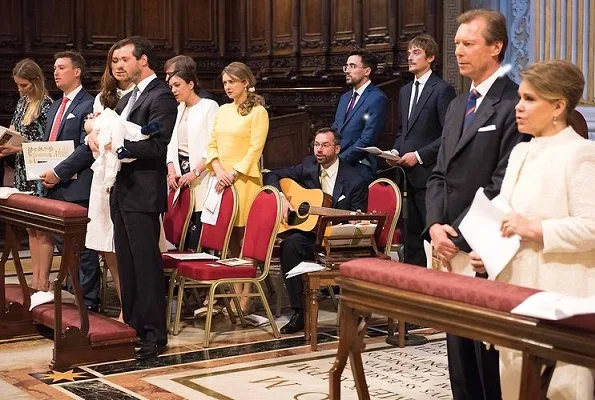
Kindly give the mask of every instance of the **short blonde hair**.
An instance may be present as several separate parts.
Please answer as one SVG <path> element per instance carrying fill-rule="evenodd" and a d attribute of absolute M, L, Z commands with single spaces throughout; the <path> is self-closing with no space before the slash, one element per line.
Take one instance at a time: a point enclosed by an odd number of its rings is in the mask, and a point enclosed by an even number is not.
<path fill-rule="evenodd" d="M 538 94 L 549 101 L 564 100 L 566 104 L 565 114 L 567 118 L 569 114 L 578 104 L 583 94 L 585 82 L 583 74 L 580 69 L 570 62 L 563 60 L 553 60 L 535 63 L 522 72 L 520 74 L 523 80 L 529 84 Z"/>

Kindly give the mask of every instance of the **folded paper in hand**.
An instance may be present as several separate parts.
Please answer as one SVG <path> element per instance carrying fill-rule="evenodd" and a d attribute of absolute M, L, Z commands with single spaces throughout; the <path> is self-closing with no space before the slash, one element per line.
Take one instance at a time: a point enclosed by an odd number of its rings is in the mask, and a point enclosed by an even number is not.
<path fill-rule="evenodd" d="M 215 175 L 210 175 L 207 185 L 208 186 L 208 190 L 203 208 L 201 215 L 201 222 L 211 225 L 216 225 L 220 207 L 223 192 L 219 193 L 216 192 L 217 179 Z"/>
<path fill-rule="evenodd" d="M 302 274 L 324 270 L 325 268 L 324 266 L 311 262 L 305 262 L 305 261 L 300 263 L 292 269 L 286 274 L 286 278 L 291 278 Z"/>
<path fill-rule="evenodd" d="M 374 146 L 369 147 L 355 147 L 358 149 L 362 150 L 378 157 L 397 162 L 401 160 L 399 153 L 396 149 L 388 150 L 382 150 Z"/>
<path fill-rule="evenodd" d="M 476 193 L 473 202 L 466 215 L 460 223 L 459 228 L 465 239 L 471 248 L 479 254 L 485 266 L 489 279 L 495 279 L 516 253 L 520 246 L 520 238 L 517 234 L 510 237 L 503 237 L 500 228 L 505 214 L 510 211 L 510 207 L 502 197 L 497 197 L 491 202 L 484 193 L 483 188 L 479 188 Z"/>
<path fill-rule="evenodd" d="M 576 315 L 589 314 L 595 314 L 595 296 L 583 298 L 550 292 L 539 292 L 529 297 L 511 311 L 511 313 L 549 320 L 559 320 L 571 317 Z"/>
<path fill-rule="evenodd" d="M 4 145 L 19 146 L 25 141 L 24 137 L 17 132 L 3 126 L 0 126 L 0 145 Z"/>

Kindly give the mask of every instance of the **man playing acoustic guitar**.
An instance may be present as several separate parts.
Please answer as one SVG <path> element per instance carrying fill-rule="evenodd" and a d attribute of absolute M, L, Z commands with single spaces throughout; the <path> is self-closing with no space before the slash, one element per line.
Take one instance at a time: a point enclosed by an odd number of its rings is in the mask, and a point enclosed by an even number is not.
<path fill-rule="evenodd" d="M 367 184 L 351 165 L 340 160 L 338 156 L 340 152 L 340 137 L 337 131 L 331 128 L 321 128 L 316 132 L 313 145 L 314 155 L 306 157 L 302 163 L 291 167 L 271 171 L 264 176 L 264 183 L 276 187 L 281 191 L 280 179 L 288 178 L 296 182 L 306 189 L 318 189 L 332 197 L 331 207 L 335 209 L 355 211 L 366 210 L 368 188 Z M 281 269 L 288 291 L 293 314 L 289 322 L 281 328 L 281 333 L 288 334 L 304 330 L 303 293 L 302 276 L 286 279 L 285 274 L 301 262 L 314 260 L 314 250 L 315 234 L 311 232 L 305 232 L 295 229 L 290 229 L 284 234 L 280 249 Z M 290 194 L 284 192 L 283 201 L 283 219 L 286 224 L 294 210 L 289 201 Z"/>

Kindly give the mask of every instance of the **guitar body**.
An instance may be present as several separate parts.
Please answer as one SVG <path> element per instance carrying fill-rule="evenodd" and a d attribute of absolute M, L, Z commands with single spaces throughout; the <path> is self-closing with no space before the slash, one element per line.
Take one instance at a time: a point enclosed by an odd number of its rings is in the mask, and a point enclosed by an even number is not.
<path fill-rule="evenodd" d="M 314 208 L 325 207 L 330 207 L 332 204 L 332 197 L 326 194 L 320 189 L 307 189 L 303 187 L 296 182 L 288 178 L 282 178 L 279 182 L 282 191 L 296 212 L 289 212 L 287 223 L 282 222 L 279 228 L 279 233 L 294 229 L 305 231 L 312 231 L 317 225 L 319 215 L 310 212 L 313 206 Z"/>

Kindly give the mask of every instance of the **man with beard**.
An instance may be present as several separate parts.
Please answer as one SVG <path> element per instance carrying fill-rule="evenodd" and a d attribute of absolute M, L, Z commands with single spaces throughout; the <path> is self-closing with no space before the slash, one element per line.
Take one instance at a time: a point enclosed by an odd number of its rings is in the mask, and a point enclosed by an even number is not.
<path fill-rule="evenodd" d="M 339 132 L 341 139 L 341 151 L 340 156 L 341 160 L 355 167 L 358 172 L 367 182 L 371 182 L 375 175 L 377 163 L 376 157 L 356 148 L 359 147 L 375 146 L 384 130 L 388 111 L 388 99 L 383 92 L 371 83 L 370 76 L 375 71 L 377 63 L 373 55 L 368 52 L 359 50 L 351 53 L 346 63 L 343 67 L 346 77 L 346 83 L 353 88 L 342 95 L 339 102 L 332 127 Z"/>
<path fill-rule="evenodd" d="M 367 206 L 367 183 L 357 173 L 355 168 L 338 156 L 341 151 L 340 138 L 336 130 L 329 128 L 321 128 L 316 133 L 313 145 L 314 155 L 306 157 L 302 163 L 295 166 L 272 171 L 264 175 L 264 183 L 280 189 L 279 180 L 288 177 L 307 189 L 320 189 L 332 197 L 332 208 L 355 211 L 360 210 L 365 210 Z M 311 232 L 303 232 L 291 229 L 283 239 L 280 249 L 281 268 L 283 277 L 293 268 L 303 261 L 314 260 L 314 250 L 315 234 Z M 297 332 L 304 329 L 303 292 L 302 277 L 298 276 L 284 280 L 289 294 L 293 314 L 289 322 L 281 328 L 281 333 L 288 334 Z M 288 212 L 293 210 L 287 198 L 283 195 L 283 219 L 287 220 Z"/>
<path fill-rule="evenodd" d="M 167 146 L 171 137 L 177 112 L 177 104 L 169 87 L 155 76 L 154 47 L 145 37 L 133 36 L 116 43 L 112 61 L 117 70 L 125 73 L 137 86 L 132 92 L 121 99 L 116 108 L 122 119 L 143 127 L 151 123 L 155 128 L 148 139 L 136 142 L 124 140 L 124 146 L 116 150 L 119 158 L 135 158 L 133 162 L 123 163 L 110 194 L 111 217 L 114 224 L 114 239 L 117 259 L 120 271 L 123 320 L 136 330 L 141 340 L 141 348 L 134 354 L 137 359 L 155 358 L 164 350 L 167 343 L 167 336 L 165 316 L 166 304 L 163 272 L 159 247 L 160 226 L 159 217 L 167 209 L 166 156 Z M 96 137 L 90 135 L 88 142 L 91 150 L 97 151 Z"/>

